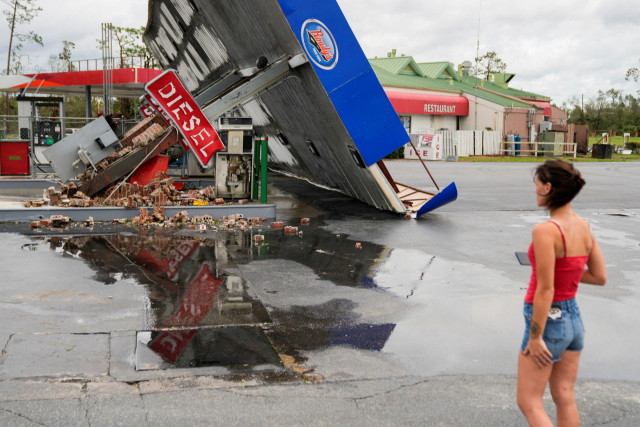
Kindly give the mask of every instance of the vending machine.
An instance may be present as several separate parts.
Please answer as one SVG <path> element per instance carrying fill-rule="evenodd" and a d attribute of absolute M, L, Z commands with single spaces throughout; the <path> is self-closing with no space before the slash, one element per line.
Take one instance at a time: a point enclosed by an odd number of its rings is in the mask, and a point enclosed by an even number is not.
<path fill-rule="evenodd" d="M 421 134 L 410 134 L 411 141 L 414 145 L 408 144 L 405 148 L 405 159 L 416 159 L 421 158 L 424 160 L 442 160 L 442 135 L 437 134 L 433 135 Z M 415 146 L 415 151 L 413 147 L 413 146 Z"/>

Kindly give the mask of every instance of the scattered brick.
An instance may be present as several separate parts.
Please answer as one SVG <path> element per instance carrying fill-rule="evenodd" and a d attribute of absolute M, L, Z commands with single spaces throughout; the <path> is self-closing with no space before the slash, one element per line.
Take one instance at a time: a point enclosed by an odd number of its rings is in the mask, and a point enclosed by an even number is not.
<path fill-rule="evenodd" d="M 50 218 L 53 223 L 69 223 L 69 218 L 65 216 L 59 215 L 54 215 Z"/>
<path fill-rule="evenodd" d="M 264 241 L 264 236 L 259 234 L 253 236 L 253 240 L 256 242 L 260 242 Z"/>
<path fill-rule="evenodd" d="M 288 226 L 284 228 L 284 234 L 287 235 L 297 235 L 298 233 L 298 227 L 297 227 Z"/>
<path fill-rule="evenodd" d="M 310 220 L 308 219 L 310 218 L 304 218 L 302 219 L 301 220 L 301 225 L 308 225 Z"/>

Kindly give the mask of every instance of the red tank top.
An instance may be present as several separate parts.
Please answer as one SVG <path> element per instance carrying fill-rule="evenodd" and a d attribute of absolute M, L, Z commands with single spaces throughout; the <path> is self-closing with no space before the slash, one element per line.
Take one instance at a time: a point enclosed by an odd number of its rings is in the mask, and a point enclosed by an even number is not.
<path fill-rule="evenodd" d="M 554 221 L 549 221 L 556 225 L 561 233 L 564 249 L 564 256 L 560 258 L 556 258 L 554 273 L 554 293 L 553 302 L 563 301 L 574 298 L 577 292 L 579 283 L 590 255 L 566 257 L 567 251 L 565 237 L 561 226 Z M 537 286 L 537 280 L 534 247 L 532 241 L 528 251 L 528 255 L 532 268 L 532 273 L 527 293 L 525 297 L 525 302 L 533 304 L 535 294 Z"/>

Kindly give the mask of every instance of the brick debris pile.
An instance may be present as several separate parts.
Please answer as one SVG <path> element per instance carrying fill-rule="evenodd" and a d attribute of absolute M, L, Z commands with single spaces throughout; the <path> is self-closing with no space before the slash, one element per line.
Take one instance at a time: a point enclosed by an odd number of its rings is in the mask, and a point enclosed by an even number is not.
<path fill-rule="evenodd" d="M 242 232 L 255 229 L 262 232 L 263 223 L 267 222 L 268 218 L 251 217 L 245 218 L 243 214 L 234 214 L 217 219 L 213 219 L 211 215 L 207 214 L 203 215 L 197 215 L 190 218 L 186 211 L 181 211 L 172 217 L 165 217 L 164 207 L 155 207 L 152 214 L 145 208 L 140 209 L 140 215 L 130 219 L 116 219 L 111 222 L 117 224 L 136 226 L 154 227 L 185 227 L 192 230 L 198 230 L 203 233 L 209 230 L 214 232 L 221 231 L 225 231 Z M 298 227 L 288 226 L 284 226 L 284 222 L 272 222 L 269 227 L 274 230 L 284 230 L 284 235 L 297 235 L 302 237 L 302 231 L 298 231 Z M 264 235 L 254 235 L 254 242 L 260 246 L 264 240 Z M 309 225 L 310 220 L 307 218 L 301 219 L 301 225 Z"/>
<path fill-rule="evenodd" d="M 145 119 L 128 131 L 120 141 L 123 147 L 95 165 L 96 169 L 95 173 L 102 173 L 109 165 L 126 156 L 139 148 L 147 146 L 150 142 L 161 136 L 170 130 L 170 128 L 163 119 L 157 116 L 153 116 Z M 94 171 L 92 168 L 88 168 L 87 170 L 79 174 L 76 178 L 81 181 L 84 181 L 91 178 Z"/>
<path fill-rule="evenodd" d="M 120 181 L 112 186 L 97 193 L 91 198 L 79 190 L 83 182 L 91 178 L 94 170 L 91 168 L 77 176 L 80 183 L 73 182 L 62 185 L 58 191 L 54 186 L 45 190 L 44 200 L 30 200 L 23 203 L 24 207 L 40 207 L 44 206 L 67 207 L 101 207 L 105 206 L 135 208 L 161 206 L 205 206 L 210 204 L 223 205 L 235 204 L 215 197 L 215 188 L 210 186 L 205 188 L 196 190 L 178 191 L 174 185 L 174 180 L 161 170 L 145 185 Z M 114 153 L 100 162 L 96 166 L 96 172 L 101 173 L 111 164 L 123 158 L 134 151 L 149 144 L 153 140 L 167 132 L 170 128 L 160 117 L 155 116 L 144 120 L 129 131 L 121 141 L 123 148 Z M 236 203 L 245 205 L 249 201 L 245 199 Z"/>
<path fill-rule="evenodd" d="M 214 219 L 210 214 L 190 216 L 187 211 L 181 211 L 173 216 L 166 216 L 164 207 L 156 205 L 151 213 L 145 208 L 139 209 L 139 215 L 130 219 L 115 219 L 111 223 L 124 225 L 150 227 L 182 227 L 203 232 L 209 231 L 229 231 L 242 232 L 255 229 L 262 231 L 263 224 L 267 222 L 268 218 L 251 217 L 245 218 L 243 214 L 232 214 L 219 219 Z M 67 229 L 71 222 L 67 216 L 55 215 L 49 219 L 35 220 L 31 222 L 31 229 Z M 297 235 L 302 236 L 302 231 L 298 232 L 298 227 L 284 226 L 283 222 L 272 222 L 270 228 L 274 230 L 284 230 L 284 235 Z M 87 227 L 94 227 L 94 218 L 89 217 L 83 224 Z M 306 218 L 301 221 L 301 225 L 308 225 L 310 220 Z M 265 239 L 261 236 L 255 236 L 255 241 L 259 242 Z"/>
<path fill-rule="evenodd" d="M 211 186 L 196 190 L 178 191 L 173 184 L 174 180 L 163 171 L 159 171 L 150 181 L 148 185 L 133 184 L 125 182 L 109 188 L 100 192 L 93 198 L 87 196 L 79 190 L 79 186 L 74 182 L 64 185 L 58 190 L 51 186 L 45 192 L 45 200 L 31 200 L 24 203 L 24 207 L 41 207 L 46 204 L 58 207 L 98 207 L 105 206 L 135 208 L 161 206 L 205 206 L 211 204 L 222 205 L 229 204 L 224 199 L 215 197 L 215 189 Z M 249 201 L 245 199 L 238 201 L 238 204 L 245 204 Z"/>

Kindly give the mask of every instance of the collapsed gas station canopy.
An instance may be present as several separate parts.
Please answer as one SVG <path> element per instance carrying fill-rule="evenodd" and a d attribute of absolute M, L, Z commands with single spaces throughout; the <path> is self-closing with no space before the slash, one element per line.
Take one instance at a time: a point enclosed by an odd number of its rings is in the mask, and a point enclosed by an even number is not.
<path fill-rule="evenodd" d="M 41 93 L 61 95 L 82 96 L 86 95 L 86 88 L 91 87 L 91 96 L 103 96 L 103 80 L 104 72 L 100 70 L 92 70 L 90 71 L 73 71 L 0 76 L 0 91 L 21 93 L 26 88 L 25 93 Z M 113 97 L 138 98 L 144 93 L 144 85 L 161 74 L 163 70 L 140 68 L 112 69 Z"/>

